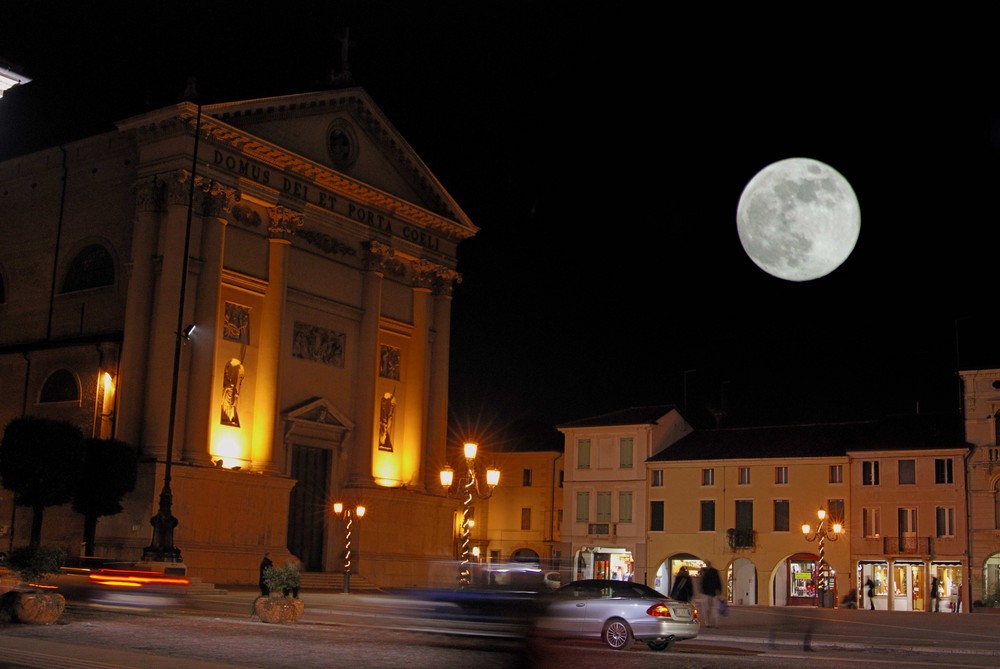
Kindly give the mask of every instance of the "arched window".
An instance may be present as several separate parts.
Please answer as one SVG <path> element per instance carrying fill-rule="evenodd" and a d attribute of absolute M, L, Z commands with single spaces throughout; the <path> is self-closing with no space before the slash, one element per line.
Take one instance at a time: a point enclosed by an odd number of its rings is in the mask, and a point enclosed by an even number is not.
<path fill-rule="evenodd" d="M 64 281 L 62 292 L 66 293 L 104 286 L 112 285 L 115 279 L 113 259 L 108 251 L 101 244 L 92 244 L 81 250 L 72 261 Z"/>
<path fill-rule="evenodd" d="M 80 389 L 75 375 L 71 372 L 65 369 L 60 369 L 51 374 L 45 382 L 41 391 L 40 402 L 45 403 L 79 401 L 80 397 Z"/>

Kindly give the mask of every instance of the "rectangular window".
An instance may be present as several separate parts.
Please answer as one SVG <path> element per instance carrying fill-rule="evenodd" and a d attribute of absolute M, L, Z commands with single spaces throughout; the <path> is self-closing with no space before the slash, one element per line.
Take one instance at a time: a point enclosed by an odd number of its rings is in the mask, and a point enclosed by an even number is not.
<path fill-rule="evenodd" d="M 528 487 L 532 486 L 532 469 L 523 469 L 522 482 L 522 487 Z"/>
<path fill-rule="evenodd" d="M 953 474 L 953 458 L 939 458 L 935 460 L 935 484 L 950 484 L 954 483 Z"/>
<path fill-rule="evenodd" d="M 650 531 L 664 531 L 664 501 L 650 501 Z"/>
<path fill-rule="evenodd" d="M 837 523 L 844 524 L 845 520 L 845 503 L 843 499 L 827 499 L 827 516 L 829 520 L 829 524 Z"/>
<path fill-rule="evenodd" d="M 867 486 L 876 486 L 880 484 L 879 469 L 879 461 L 863 461 L 862 466 L 862 485 Z"/>
<path fill-rule="evenodd" d="M 633 437 L 626 437 L 620 439 L 620 446 L 619 467 L 623 469 L 629 469 L 633 467 Z"/>
<path fill-rule="evenodd" d="M 750 485 L 750 467 L 739 467 L 739 474 L 738 485 Z"/>
<path fill-rule="evenodd" d="M 701 500 L 701 506 L 699 531 L 715 531 L 715 500 Z"/>
<path fill-rule="evenodd" d="M 775 484 L 779 484 L 781 485 L 788 484 L 788 466 L 775 466 Z"/>
<path fill-rule="evenodd" d="M 902 459 L 898 461 L 898 470 L 899 484 L 906 485 L 915 484 L 915 460 L 911 459 Z"/>
<path fill-rule="evenodd" d="M 576 497 L 576 522 L 589 522 L 589 512 L 590 492 L 577 492 Z"/>
<path fill-rule="evenodd" d="M 877 538 L 881 537 L 880 519 L 880 508 L 864 508 L 862 518 L 863 532 L 863 536 L 867 538 Z"/>
<path fill-rule="evenodd" d="M 937 521 L 936 526 L 936 535 L 938 538 L 955 537 L 955 509 L 951 507 L 936 507 L 936 514 Z"/>
<path fill-rule="evenodd" d="M 738 500 L 735 502 L 736 528 L 739 531 L 753 531 L 753 500 Z"/>
<path fill-rule="evenodd" d="M 521 508 L 521 530 L 531 530 L 531 508 Z"/>
<path fill-rule="evenodd" d="M 609 523 L 611 520 L 611 493 L 606 491 L 598 492 L 596 501 L 597 505 L 596 514 L 596 523 Z"/>
<path fill-rule="evenodd" d="M 619 491 L 618 514 L 619 522 L 624 523 L 632 523 L 632 501 L 633 493 L 630 491 Z"/>
<path fill-rule="evenodd" d="M 831 465 L 829 471 L 829 483 L 836 484 L 843 483 L 843 465 Z"/>
<path fill-rule="evenodd" d="M 789 500 L 774 500 L 774 532 L 788 532 L 790 524 Z"/>
<path fill-rule="evenodd" d="M 714 469 L 710 468 L 705 468 L 707 469 L 702 469 L 702 486 L 711 486 L 715 484 L 714 477 Z"/>
<path fill-rule="evenodd" d="M 580 439 L 577 444 L 577 469 L 590 469 L 591 439 Z"/>
<path fill-rule="evenodd" d="M 651 470 L 651 487 L 663 487 L 663 483 L 664 479 L 663 474 L 663 470 Z"/>

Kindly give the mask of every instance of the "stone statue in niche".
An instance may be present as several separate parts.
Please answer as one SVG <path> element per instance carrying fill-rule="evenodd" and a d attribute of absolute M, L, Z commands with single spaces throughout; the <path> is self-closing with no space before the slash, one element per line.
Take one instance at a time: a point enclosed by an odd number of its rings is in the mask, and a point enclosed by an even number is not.
<path fill-rule="evenodd" d="M 223 386 L 220 421 L 222 425 L 240 427 L 237 405 L 241 389 L 246 373 L 243 363 L 249 342 L 250 308 L 242 305 L 225 302 L 224 321 L 222 331 L 224 340 L 241 343 L 239 357 L 233 357 L 226 363 L 222 380 Z"/>
<path fill-rule="evenodd" d="M 245 375 L 245 369 L 241 359 L 245 356 L 246 345 L 241 347 L 241 357 L 230 359 L 226 364 L 223 376 L 223 388 L 220 424 L 235 427 L 240 427 L 240 423 L 237 408 L 240 391 Z"/>
<path fill-rule="evenodd" d="M 393 451 L 391 436 L 392 423 L 396 407 L 395 390 L 391 393 L 384 393 L 381 400 L 380 413 L 379 450 L 386 451 Z"/>

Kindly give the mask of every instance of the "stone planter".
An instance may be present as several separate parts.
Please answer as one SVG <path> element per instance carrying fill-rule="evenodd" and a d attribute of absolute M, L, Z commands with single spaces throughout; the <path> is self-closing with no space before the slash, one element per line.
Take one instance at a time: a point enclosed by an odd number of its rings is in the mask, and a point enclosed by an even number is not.
<path fill-rule="evenodd" d="M 65 599 L 63 595 L 55 591 L 13 590 L 3 595 L 0 618 L 27 624 L 51 624 L 57 621 L 65 609 Z"/>
<path fill-rule="evenodd" d="M 304 604 L 302 600 L 297 598 L 272 595 L 267 597 L 263 596 L 257 598 L 254 603 L 254 612 L 264 623 L 286 624 L 296 622 L 302 615 L 304 611 Z"/>

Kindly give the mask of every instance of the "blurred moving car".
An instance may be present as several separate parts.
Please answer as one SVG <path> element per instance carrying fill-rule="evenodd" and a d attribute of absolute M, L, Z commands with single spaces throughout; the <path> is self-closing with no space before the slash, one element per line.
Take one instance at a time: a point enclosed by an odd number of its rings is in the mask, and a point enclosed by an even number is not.
<path fill-rule="evenodd" d="M 536 635 L 560 638 L 602 639 L 607 646 L 616 650 L 627 650 L 634 641 L 644 642 L 652 649 L 658 651 L 668 649 L 677 641 L 697 638 L 700 629 L 696 608 L 690 603 L 674 600 L 641 583 L 612 580 L 581 580 L 567 584 L 541 597 L 540 612 L 533 629 Z"/>
<path fill-rule="evenodd" d="M 66 597 L 68 602 L 84 602 L 109 606 L 146 607 L 160 607 L 177 605 L 185 594 L 190 583 L 189 578 L 135 568 L 134 563 L 110 561 L 98 558 L 73 558 L 64 565 L 59 572 L 44 579 L 40 586 L 55 588 Z"/>

